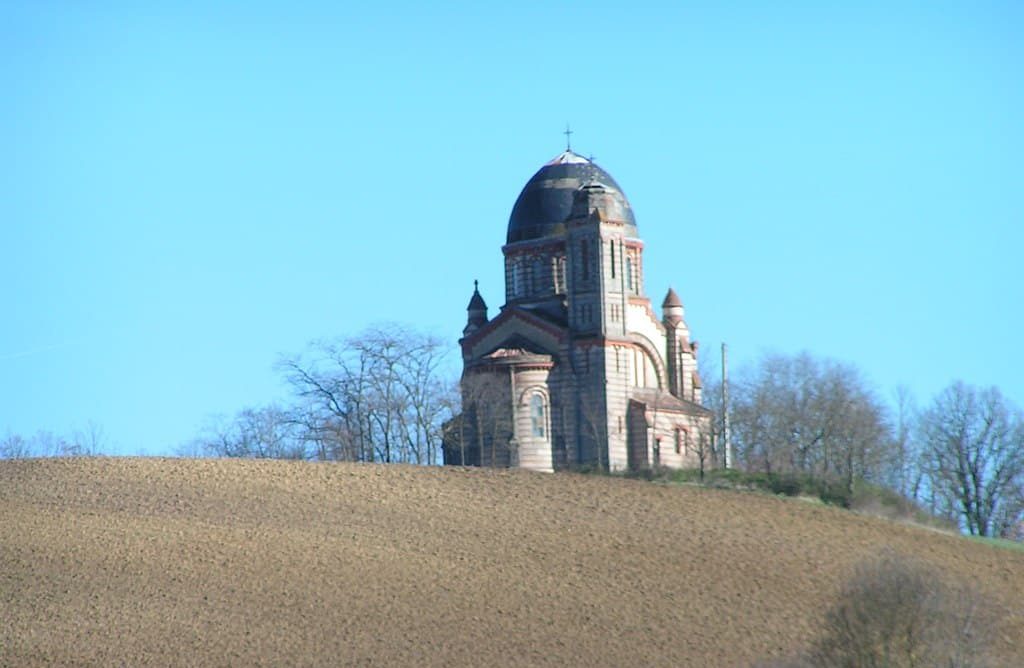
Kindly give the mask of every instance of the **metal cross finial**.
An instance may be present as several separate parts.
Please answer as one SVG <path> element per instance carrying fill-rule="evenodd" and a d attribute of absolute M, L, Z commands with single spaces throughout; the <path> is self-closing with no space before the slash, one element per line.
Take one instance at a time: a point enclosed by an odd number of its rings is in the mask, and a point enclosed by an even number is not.
<path fill-rule="evenodd" d="M 566 150 L 571 152 L 571 143 L 570 141 L 572 132 L 568 123 L 567 122 L 566 129 L 563 134 L 565 134 L 567 139 L 567 145 Z"/>

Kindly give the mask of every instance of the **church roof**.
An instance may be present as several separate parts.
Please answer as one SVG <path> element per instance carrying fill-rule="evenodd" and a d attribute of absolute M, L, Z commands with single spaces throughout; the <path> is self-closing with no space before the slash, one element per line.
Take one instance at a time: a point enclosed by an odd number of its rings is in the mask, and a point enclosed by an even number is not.
<path fill-rule="evenodd" d="M 632 228 L 626 234 L 636 236 L 635 219 L 631 208 L 622 190 L 613 177 L 591 160 L 567 149 L 542 166 L 525 185 L 514 205 L 509 221 L 507 243 L 564 235 L 565 222 L 571 214 L 574 194 L 580 187 L 593 182 L 600 183 L 619 200 L 626 219 L 622 221 Z"/>
<path fill-rule="evenodd" d="M 678 398 L 663 390 L 651 388 L 631 388 L 629 395 L 630 399 L 644 405 L 648 410 L 680 413 L 701 415 L 711 413 L 708 409 L 694 402 Z"/>

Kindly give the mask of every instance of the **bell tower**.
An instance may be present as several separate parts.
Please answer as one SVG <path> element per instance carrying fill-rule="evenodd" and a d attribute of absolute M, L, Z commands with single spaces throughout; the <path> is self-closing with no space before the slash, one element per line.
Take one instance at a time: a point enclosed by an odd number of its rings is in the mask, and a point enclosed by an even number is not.
<path fill-rule="evenodd" d="M 575 332 L 611 337 L 624 337 L 626 333 L 625 319 L 626 301 L 630 288 L 638 287 L 639 281 L 633 257 L 636 251 L 627 251 L 627 247 L 637 248 L 639 241 L 627 236 L 627 232 L 635 235 L 635 226 L 631 224 L 621 194 L 600 182 L 592 180 L 575 192 L 571 216 L 567 222 L 567 246 L 569 286 L 569 325 Z M 630 271 L 636 271 L 637 277 L 627 278 Z"/>

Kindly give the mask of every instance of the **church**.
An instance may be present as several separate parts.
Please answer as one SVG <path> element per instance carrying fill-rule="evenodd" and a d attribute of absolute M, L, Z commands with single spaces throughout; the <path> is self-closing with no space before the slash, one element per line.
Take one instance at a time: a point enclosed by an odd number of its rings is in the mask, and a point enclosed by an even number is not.
<path fill-rule="evenodd" d="M 493 319 L 476 285 L 469 303 L 467 322 L 460 341 L 463 363 L 461 382 L 463 413 L 448 425 L 444 455 L 446 464 L 521 468 L 542 471 L 588 468 L 616 471 L 661 467 L 696 468 L 710 451 L 711 413 L 701 405 L 701 383 L 697 368 L 697 343 L 691 340 L 680 298 L 670 287 L 662 302 L 660 319 L 653 309 L 644 282 L 643 246 L 628 198 L 607 171 L 568 148 L 541 167 L 525 185 L 511 211 L 504 248 L 505 302 Z"/>

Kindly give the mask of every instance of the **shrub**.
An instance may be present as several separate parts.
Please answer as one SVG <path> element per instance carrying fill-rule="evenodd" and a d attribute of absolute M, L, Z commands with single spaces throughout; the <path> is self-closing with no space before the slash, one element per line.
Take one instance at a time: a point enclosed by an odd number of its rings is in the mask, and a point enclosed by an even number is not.
<path fill-rule="evenodd" d="M 848 509 L 852 507 L 852 501 L 853 495 L 845 483 L 827 481 L 823 481 L 820 486 L 818 493 L 819 498 L 825 503 Z"/>
<path fill-rule="evenodd" d="M 864 666 L 883 666 L 894 668 L 921 666 L 947 666 L 961 668 L 989 665 L 986 654 L 985 630 L 990 627 L 982 617 L 990 613 L 977 594 L 965 586 L 954 586 L 944 583 L 939 573 L 920 563 L 887 551 L 875 559 L 860 565 L 853 576 L 843 587 L 838 601 L 825 617 L 821 635 L 807 655 L 808 665 L 824 668 L 856 668 Z"/>
<path fill-rule="evenodd" d="M 795 475 L 786 473 L 770 476 L 768 482 L 769 489 L 774 493 L 789 496 L 796 496 L 800 495 L 804 487 L 803 482 Z"/>

